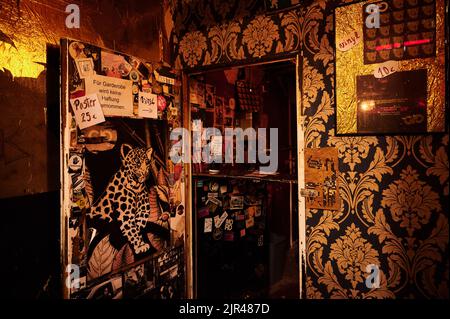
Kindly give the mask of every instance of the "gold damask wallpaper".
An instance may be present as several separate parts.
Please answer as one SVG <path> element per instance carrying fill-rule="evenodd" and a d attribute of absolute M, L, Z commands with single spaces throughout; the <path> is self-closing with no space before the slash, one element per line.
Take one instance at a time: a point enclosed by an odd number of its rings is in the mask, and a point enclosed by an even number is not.
<path fill-rule="evenodd" d="M 307 118 L 305 135 L 307 147 L 336 147 L 339 153 L 341 210 L 337 211 L 308 210 L 306 223 L 307 243 L 306 298 L 448 298 L 449 266 L 448 233 L 449 189 L 448 134 L 439 134 L 419 136 L 373 136 L 341 137 L 335 136 L 334 30 L 333 13 L 336 6 L 349 1 L 310 1 L 301 8 L 272 15 L 266 15 L 260 1 L 229 1 L 226 5 L 220 1 L 194 1 L 180 0 L 172 5 L 175 28 L 175 65 L 187 69 L 215 65 L 248 62 L 261 58 L 273 58 L 297 50 L 303 52 L 303 85 L 300 93 Z M 369 264 L 379 266 L 380 287 L 369 289 L 365 284 Z"/>

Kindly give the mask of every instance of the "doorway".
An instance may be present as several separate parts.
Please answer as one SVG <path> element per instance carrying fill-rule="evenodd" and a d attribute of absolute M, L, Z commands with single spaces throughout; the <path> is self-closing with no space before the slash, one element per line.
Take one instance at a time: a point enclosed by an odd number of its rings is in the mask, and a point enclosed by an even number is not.
<path fill-rule="evenodd" d="M 199 299 L 218 298 L 222 299 L 277 298 L 296 299 L 300 297 L 299 233 L 298 164 L 297 82 L 295 58 L 278 62 L 223 69 L 191 74 L 188 81 L 189 111 L 192 131 L 213 127 L 225 134 L 226 129 L 253 129 L 259 137 L 263 133 L 259 129 L 265 128 L 266 150 L 277 153 L 278 166 L 274 172 L 262 174 L 257 163 L 248 160 L 243 163 L 232 162 L 216 163 L 192 163 L 192 184 L 193 275 L 194 297 Z M 252 137 L 244 136 L 244 159 L 251 159 L 252 144 Z M 275 149 L 270 143 L 273 134 L 277 134 Z"/>

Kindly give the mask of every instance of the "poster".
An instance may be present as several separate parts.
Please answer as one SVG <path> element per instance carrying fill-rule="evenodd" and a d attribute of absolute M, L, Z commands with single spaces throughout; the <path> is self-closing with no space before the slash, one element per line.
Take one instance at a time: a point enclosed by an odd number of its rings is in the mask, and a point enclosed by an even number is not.
<path fill-rule="evenodd" d="M 333 210 L 339 210 L 340 208 L 339 190 L 338 183 L 338 152 L 336 148 L 322 148 L 318 149 L 305 149 L 305 185 L 307 192 L 312 195 L 306 196 L 306 208 Z"/>
<path fill-rule="evenodd" d="M 427 69 L 419 69 L 421 70 L 406 71 L 398 72 L 382 79 L 378 79 L 371 75 L 357 76 L 357 101 L 358 109 L 357 113 L 358 129 L 358 133 L 378 133 L 381 127 L 385 133 L 394 132 L 408 133 L 415 132 L 422 132 L 426 131 L 427 123 L 427 112 L 426 108 L 427 94 Z"/>
<path fill-rule="evenodd" d="M 365 1 L 338 6 L 335 10 L 335 30 L 336 56 L 335 60 L 336 80 L 336 135 L 363 134 L 419 134 L 444 132 L 446 127 L 445 105 L 446 87 L 446 63 L 445 30 L 445 0 L 409 1 Z M 376 11 L 380 14 L 377 18 L 372 14 Z"/>
<path fill-rule="evenodd" d="M 63 79 L 68 79 L 62 85 L 68 93 L 62 101 L 64 135 L 61 173 L 67 182 L 63 186 L 63 204 L 60 218 L 67 221 L 61 234 L 64 252 L 67 258 L 63 267 L 70 270 L 63 279 L 65 297 L 89 299 L 142 298 L 182 297 L 184 293 L 183 268 L 183 259 L 177 259 L 177 271 L 171 270 L 161 278 L 153 262 L 160 253 L 175 250 L 179 255 L 184 244 L 184 207 L 182 172 L 167 159 L 166 138 L 171 130 L 179 126 L 181 118 L 179 92 L 170 89 L 171 95 L 152 91 L 156 86 L 149 87 L 148 80 L 159 67 L 149 68 L 136 58 L 77 41 L 64 39 L 62 43 L 63 59 L 67 59 L 67 67 L 62 67 Z"/>

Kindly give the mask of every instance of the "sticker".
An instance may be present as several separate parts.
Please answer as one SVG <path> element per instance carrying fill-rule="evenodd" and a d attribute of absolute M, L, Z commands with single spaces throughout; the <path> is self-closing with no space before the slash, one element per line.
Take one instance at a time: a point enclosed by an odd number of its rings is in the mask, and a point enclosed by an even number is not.
<path fill-rule="evenodd" d="M 234 98 L 230 98 L 229 101 L 229 108 L 232 110 L 234 110 L 236 105 L 235 99 Z"/>
<path fill-rule="evenodd" d="M 212 218 L 205 218 L 204 223 L 204 233 L 208 233 L 212 232 Z"/>
<path fill-rule="evenodd" d="M 224 229 L 227 231 L 232 231 L 233 227 L 234 220 L 232 219 L 226 219 L 225 222 Z"/>
<path fill-rule="evenodd" d="M 215 220 L 215 224 L 216 228 L 220 228 L 227 218 L 228 217 L 228 213 L 227 212 L 223 212 L 223 213 L 217 221 L 217 224 L 216 222 L 216 218 Z"/>
<path fill-rule="evenodd" d="M 94 67 L 93 59 L 91 58 L 79 58 L 74 60 L 78 71 L 79 77 L 82 79 L 89 77 L 95 74 Z"/>
<path fill-rule="evenodd" d="M 150 93 L 139 92 L 138 114 L 138 116 L 146 118 L 151 118 L 156 119 L 157 117 L 157 95 Z"/>
<path fill-rule="evenodd" d="M 209 184 L 209 190 L 217 195 L 217 196 L 214 197 L 217 197 L 219 195 L 216 193 L 219 189 L 219 183 L 214 181 L 211 181 Z"/>
<path fill-rule="evenodd" d="M 244 202 L 243 196 L 231 196 L 230 201 L 230 209 L 243 209 L 243 200 Z"/>
<path fill-rule="evenodd" d="M 213 198 L 218 198 L 218 193 L 208 193 L 207 195 L 208 199 Z"/>
<path fill-rule="evenodd" d="M 118 78 L 125 77 L 129 75 L 131 70 L 132 70 L 132 66 L 126 61 L 124 56 L 118 54 L 112 53 L 102 50 L 101 53 L 102 71 L 109 77 L 113 77 Z"/>
<path fill-rule="evenodd" d="M 104 123 L 87 128 L 83 131 L 84 139 L 84 143 L 88 151 L 95 153 L 101 151 L 107 151 L 112 149 L 116 144 L 118 136 L 117 131 L 114 127 L 110 122 L 106 121 Z"/>
<path fill-rule="evenodd" d="M 218 135 L 215 135 L 211 137 L 210 148 L 210 152 L 211 156 L 215 157 L 218 156 L 222 156 L 222 136 Z"/>
<path fill-rule="evenodd" d="M 217 211 L 218 205 L 212 202 L 211 203 L 208 199 L 207 204 L 208 208 L 211 213 L 215 213 L 216 209 Z"/>
<path fill-rule="evenodd" d="M 215 230 L 214 228 L 213 234 L 212 236 L 214 240 L 218 240 L 222 239 L 223 235 L 223 230 L 220 228 L 216 228 Z"/>
<path fill-rule="evenodd" d="M 225 232 L 223 238 L 226 241 L 234 241 L 234 232 Z"/>
<path fill-rule="evenodd" d="M 255 217 L 256 213 L 256 208 L 255 206 L 251 206 L 247 208 L 247 215 L 251 218 Z"/>
<path fill-rule="evenodd" d="M 133 69 L 133 70 L 130 71 L 129 76 L 130 80 L 134 82 L 138 82 L 139 78 L 139 74 L 138 71 Z"/>
<path fill-rule="evenodd" d="M 237 221 L 241 221 L 245 220 L 245 215 L 241 212 L 237 212 L 235 215 L 236 222 Z"/>
<path fill-rule="evenodd" d="M 202 186 L 203 188 L 203 180 L 198 180 L 197 183 L 197 187 L 201 188 Z"/>
<path fill-rule="evenodd" d="M 257 246 L 260 247 L 262 247 L 264 244 L 264 236 L 262 235 L 261 234 L 258 238 Z"/>
<path fill-rule="evenodd" d="M 220 227 L 219 222 L 220 224 L 220 218 L 217 214 L 215 217 L 214 215 L 214 224 L 215 228 L 219 228 Z"/>
<path fill-rule="evenodd" d="M 99 100 L 105 116 L 133 116 L 133 110 L 132 83 L 130 80 L 126 80 L 110 77 L 98 75 L 93 76 L 85 79 L 86 95 L 97 93 L 99 98 Z"/>
<path fill-rule="evenodd" d="M 84 48 L 85 48 L 84 44 L 83 44 L 79 42 L 72 42 L 69 46 L 69 53 L 71 57 L 75 60 L 76 59 L 82 58 L 86 58 L 86 56 L 84 53 Z"/>
<path fill-rule="evenodd" d="M 379 79 L 384 78 L 398 71 L 400 66 L 398 61 L 387 61 L 383 63 L 378 65 L 377 65 L 374 71 L 374 76 Z"/>
<path fill-rule="evenodd" d="M 71 104 L 73 111 L 75 115 L 75 120 L 80 129 L 82 129 L 104 122 L 105 120 L 101 105 L 100 106 L 99 100 L 96 94 L 90 94 L 85 96 L 69 100 Z"/>
<path fill-rule="evenodd" d="M 166 98 L 165 100 L 164 96 L 158 95 L 157 100 L 157 107 L 159 112 L 163 112 L 165 109 L 167 104 L 166 102 Z"/>
<path fill-rule="evenodd" d="M 156 79 L 158 82 L 171 85 L 175 85 L 175 78 L 169 77 L 165 75 L 169 75 L 168 70 L 166 69 L 160 69 L 159 72 L 156 69 L 154 72 Z"/>
<path fill-rule="evenodd" d="M 342 39 L 337 43 L 337 47 L 340 51 L 345 52 L 350 50 L 357 45 L 361 41 L 362 37 L 361 32 L 357 30 L 342 37 Z"/>
<path fill-rule="evenodd" d="M 201 218 L 208 216 L 209 216 L 209 209 L 207 207 L 203 207 L 199 209 L 198 213 L 198 217 Z"/>
<path fill-rule="evenodd" d="M 254 226 L 255 225 L 254 218 L 248 218 L 247 220 L 246 218 L 245 226 L 246 228 L 250 228 Z"/>
<path fill-rule="evenodd" d="M 135 83 L 133 83 L 132 88 L 132 94 L 135 95 L 139 93 L 139 86 Z"/>
<path fill-rule="evenodd" d="M 241 229 L 240 232 L 240 237 L 244 237 L 246 234 L 246 230 L 245 229 Z"/>
<path fill-rule="evenodd" d="M 220 187 L 220 193 L 223 194 L 227 193 L 228 188 L 227 185 L 223 185 L 221 186 Z"/>
<path fill-rule="evenodd" d="M 81 193 L 85 186 L 85 182 L 82 174 L 80 173 L 82 172 L 78 172 L 76 173 L 70 174 L 72 186 L 73 194 L 74 192 L 73 199 L 77 199 L 82 198 L 83 195 Z"/>
<path fill-rule="evenodd" d="M 69 161 L 68 165 L 69 169 L 73 171 L 74 172 L 80 171 L 83 165 L 83 161 L 81 156 L 77 154 L 72 154 L 69 159 Z"/>
<path fill-rule="evenodd" d="M 222 202 L 218 199 L 216 197 L 212 197 L 208 199 L 208 202 L 210 202 L 218 206 L 222 206 Z"/>
<path fill-rule="evenodd" d="M 255 217 L 260 217 L 261 215 L 261 206 L 255 206 Z"/>

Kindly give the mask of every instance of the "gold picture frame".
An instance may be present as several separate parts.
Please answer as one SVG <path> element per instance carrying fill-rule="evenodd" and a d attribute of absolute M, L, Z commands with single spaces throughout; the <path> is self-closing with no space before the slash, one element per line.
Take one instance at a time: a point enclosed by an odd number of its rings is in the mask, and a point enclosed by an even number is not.
<path fill-rule="evenodd" d="M 340 6 L 335 8 L 336 71 L 335 75 L 336 95 L 336 135 L 371 134 L 438 133 L 446 131 L 446 89 L 445 0 L 428 0 L 424 1 L 408 0 L 386 0 L 384 1 L 365 1 Z M 370 3 L 379 5 L 381 16 L 379 28 L 370 29 L 367 24 L 367 7 Z M 408 114 L 408 110 L 422 105 L 425 114 Z M 426 19 L 430 11 L 423 7 L 435 4 L 433 17 Z M 363 119 L 363 111 L 371 110 L 369 118 L 371 124 Z M 377 79 L 375 73 L 381 69 L 382 79 Z M 386 77 L 383 73 L 383 69 L 394 72 Z M 430 47 L 436 54 L 425 56 L 430 51 Z M 410 56 L 402 58 L 402 50 Z M 422 126 L 416 124 L 420 121 L 424 122 Z M 367 58 L 374 60 L 372 64 Z M 417 59 L 411 55 L 417 55 Z"/>

